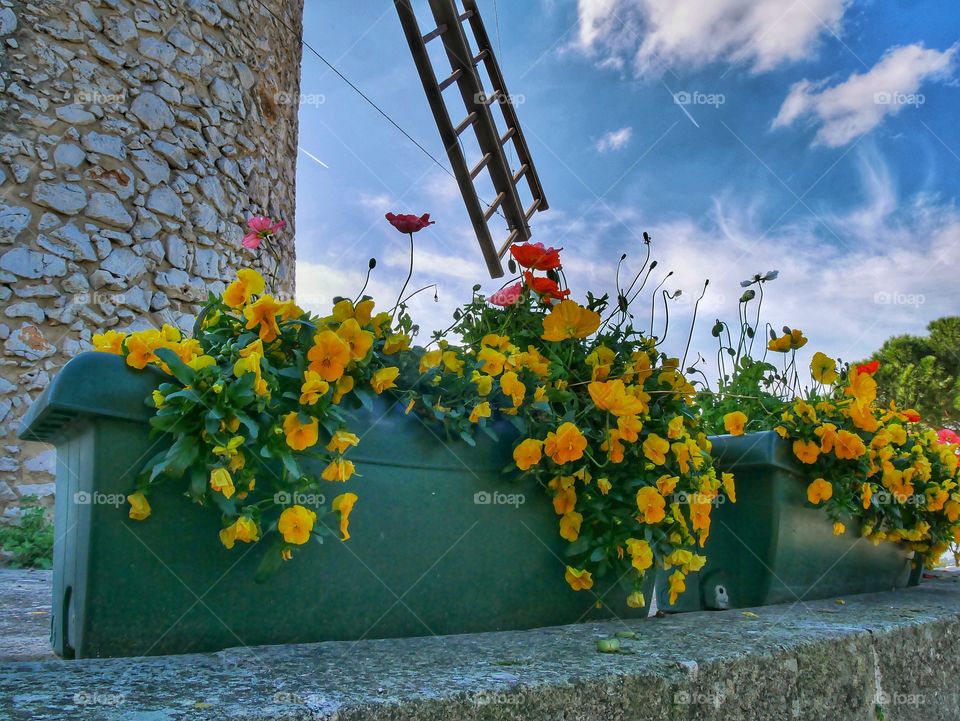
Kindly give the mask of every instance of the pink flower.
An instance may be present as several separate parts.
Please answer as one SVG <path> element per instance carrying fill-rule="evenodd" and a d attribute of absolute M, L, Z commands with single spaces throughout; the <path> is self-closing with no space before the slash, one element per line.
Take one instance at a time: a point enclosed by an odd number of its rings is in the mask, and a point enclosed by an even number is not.
<path fill-rule="evenodd" d="M 937 432 L 939 444 L 960 444 L 960 436 L 953 430 L 944 428 Z"/>
<path fill-rule="evenodd" d="M 401 214 L 387 213 L 384 218 L 400 232 L 405 233 L 412 233 L 417 232 L 436 222 L 430 220 L 430 214 L 428 213 L 418 217 L 412 214 Z"/>
<path fill-rule="evenodd" d="M 249 219 L 247 223 L 250 232 L 247 233 L 242 240 L 242 245 L 247 248 L 253 249 L 257 249 L 262 241 L 283 229 L 286 225 L 285 221 L 281 220 L 274 223 L 271 218 L 264 216 L 256 216 Z"/>
<path fill-rule="evenodd" d="M 489 302 L 495 305 L 506 307 L 514 305 L 519 301 L 522 291 L 522 284 L 518 281 L 516 284 L 502 288 L 489 297 Z"/>

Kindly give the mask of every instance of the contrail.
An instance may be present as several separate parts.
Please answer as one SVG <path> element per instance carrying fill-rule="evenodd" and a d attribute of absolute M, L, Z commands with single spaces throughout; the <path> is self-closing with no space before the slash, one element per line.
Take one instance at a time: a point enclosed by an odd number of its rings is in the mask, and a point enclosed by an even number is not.
<path fill-rule="evenodd" d="M 325 168 L 329 170 L 329 166 L 318 158 L 310 153 L 300 146 L 298 144 L 298 149 L 310 158 Z"/>

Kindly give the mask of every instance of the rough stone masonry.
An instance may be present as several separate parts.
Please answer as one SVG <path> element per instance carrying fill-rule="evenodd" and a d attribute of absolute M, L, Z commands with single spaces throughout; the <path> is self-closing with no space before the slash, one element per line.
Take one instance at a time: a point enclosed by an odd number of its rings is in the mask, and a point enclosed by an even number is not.
<path fill-rule="evenodd" d="M 0 393 L 0 521 L 16 518 L 18 500 L 26 495 L 53 500 L 55 453 L 38 444 L 19 444 L 15 437 L 20 416 L 66 360 L 89 347 L 92 334 L 108 329 L 135 329 L 167 323 L 186 329 L 207 291 L 220 292 L 237 267 L 273 263 L 240 246 L 245 218 L 258 213 L 286 219 L 281 267 L 276 269 L 281 293 L 292 294 L 294 278 L 293 218 L 303 0 L 263 0 L 273 15 L 257 0 L 0 0 Z"/>

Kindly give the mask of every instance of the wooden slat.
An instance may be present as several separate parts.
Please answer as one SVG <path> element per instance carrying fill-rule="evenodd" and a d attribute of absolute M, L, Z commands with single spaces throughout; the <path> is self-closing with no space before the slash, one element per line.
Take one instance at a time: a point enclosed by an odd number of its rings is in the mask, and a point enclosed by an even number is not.
<path fill-rule="evenodd" d="M 467 128 L 471 126 L 475 122 L 477 118 L 477 112 L 471 112 L 461 123 L 454 128 L 454 133 L 458 136 Z"/>
<path fill-rule="evenodd" d="M 457 70 L 441 82 L 439 83 L 438 88 L 442 91 L 458 80 L 462 75 L 462 70 Z"/>
<path fill-rule="evenodd" d="M 497 211 L 498 208 L 502 203 L 506 196 L 506 193 L 500 192 L 484 213 L 485 220 L 489 220 Z"/>
<path fill-rule="evenodd" d="M 536 211 L 541 203 L 541 199 L 534 199 L 530 206 L 526 209 L 524 216 L 525 220 L 529 221 L 529 220 Z"/>
<path fill-rule="evenodd" d="M 436 28 L 432 31 L 422 37 L 422 42 L 426 44 L 440 36 L 444 32 L 446 31 L 446 25 L 441 25 Z"/>
<path fill-rule="evenodd" d="M 475 167 L 471 170 L 470 175 L 471 179 L 475 179 L 480 172 L 482 172 L 483 168 L 487 166 L 492 158 L 492 154 L 486 153 L 481 159 Z"/>
<path fill-rule="evenodd" d="M 514 183 L 518 182 L 523 175 L 527 172 L 529 168 L 528 164 L 524 163 L 513 177 L 514 179 Z"/>
<path fill-rule="evenodd" d="M 500 139 L 501 145 L 505 144 L 506 142 L 516 134 L 516 127 L 510 127 L 507 131 Z"/>

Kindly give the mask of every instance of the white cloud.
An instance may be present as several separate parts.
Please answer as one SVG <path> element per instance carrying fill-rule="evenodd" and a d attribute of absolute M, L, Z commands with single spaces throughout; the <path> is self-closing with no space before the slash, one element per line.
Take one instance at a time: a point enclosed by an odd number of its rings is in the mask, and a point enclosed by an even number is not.
<path fill-rule="evenodd" d="M 604 134 L 595 144 L 595 149 L 601 153 L 620 150 L 628 144 L 632 137 L 632 128 L 628 126 L 615 131 L 611 131 Z"/>
<path fill-rule="evenodd" d="M 812 54 L 821 35 L 839 33 L 844 13 L 851 0 L 803 0 L 797 3 L 781 0 L 601 0 L 578 0 L 579 26 L 577 44 L 580 49 L 600 59 L 604 64 L 616 66 L 631 64 L 638 74 L 659 73 L 664 66 L 701 67 L 713 62 L 748 63 L 755 72 L 767 71 L 784 62 L 800 60 Z"/>
<path fill-rule="evenodd" d="M 631 254 L 621 270 L 621 286 L 627 285 L 643 261 L 643 244 L 631 243 L 621 223 L 648 230 L 654 241 L 652 251 L 658 265 L 635 307 L 637 328 L 649 327 L 651 291 L 671 269 L 675 272 L 662 289 L 684 292 L 671 308 L 667 350 L 682 355 L 695 301 L 707 277 L 712 281 L 702 304 L 688 362 L 701 353 L 714 365 L 717 346 L 709 332 L 715 318 L 736 321 L 740 281 L 770 269 L 780 269 L 780 277 L 765 287 L 764 318 L 777 329 L 784 325 L 802 328 L 810 340 L 800 359 L 805 364 L 816 349 L 848 361 L 866 357 L 894 333 L 922 333 L 929 320 L 957 313 L 956 267 L 960 267 L 960 210 L 929 196 L 900 197 L 887 167 L 875 152 L 857 150 L 864 202 L 848 212 L 801 219 L 764 235 L 766 226 L 754 207 L 745 209 L 718 198 L 710 216 L 701 220 L 685 217 L 653 222 L 633 206 L 618 206 L 593 213 L 581 224 L 592 231 L 584 234 L 579 228 L 566 237 L 558 232 L 550 236 L 554 245 L 567 245 L 565 271 L 577 299 L 582 299 L 587 289 L 615 297 L 614 280 L 621 251 Z M 664 317 L 661 300 L 658 296 L 654 332 L 662 334 Z M 823 223 L 844 240 L 841 244 Z M 591 239 L 618 237 L 618 242 Z"/>
<path fill-rule="evenodd" d="M 886 116 L 897 114 L 905 108 L 922 104 L 924 97 L 918 92 L 924 81 L 947 78 L 957 49 L 956 45 L 944 51 L 924 48 L 921 43 L 889 49 L 875 66 L 863 73 L 854 73 L 844 81 L 831 87 L 805 79 L 793 85 L 772 124 L 773 128 L 790 126 L 799 119 L 808 116 L 819 126 L 814 142 L 831 147 L 842 146 L 875 128 Z"/>

